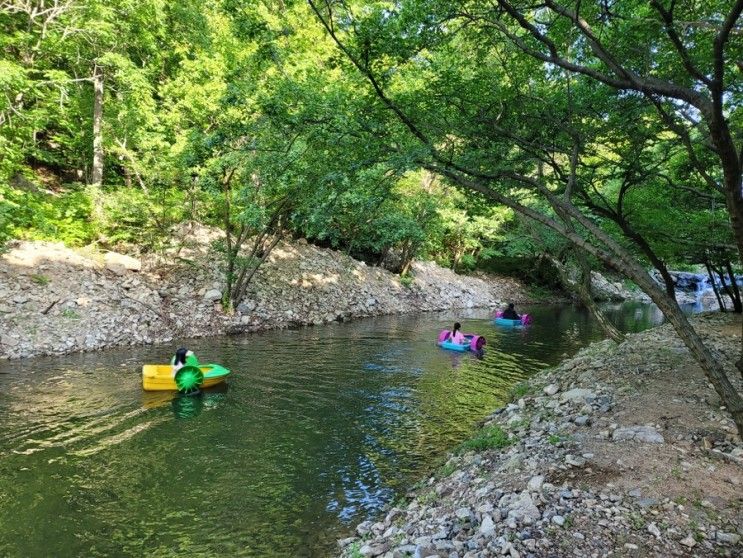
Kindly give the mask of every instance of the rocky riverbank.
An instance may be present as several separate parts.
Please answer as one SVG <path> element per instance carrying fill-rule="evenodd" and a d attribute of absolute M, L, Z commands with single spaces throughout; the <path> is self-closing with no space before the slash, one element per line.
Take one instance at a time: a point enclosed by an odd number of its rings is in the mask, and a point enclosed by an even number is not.
<path fill-rule="evenodd" d="M 68 249 L 60 244 L 40 242 L 12 242 L 0 259 L 0 359 L 96 350 L 117 346 L 165 342 L 185 338 L 317 324 L 376 315 L 455 308 L 494 307 L 509 301 L 528 302 L 530 298 L 524 285 L 510 278 L 494 276 L 462 276 L 429 262 L 414 263 L 409 284 L 382 268 L 370 267 L 334 250 L 322 249 L 302 241 L 280 243 L 253 280 L 247 300 L 232 315 L 223 311 L 220 301 L 224 286 L 217 256 L 210 250 L 217 233 L 197 226 L 179 237 L 179 242 L 162 256 L 139 259 L 127 255 Z"/>
<path fill-rule="evenodd" d="M 515 388 L 513 402 L 488 417 L 474 439 L 464 442 L 446 463 L 376 522 L 366 522 L 356 527 L 357 536 L 340 541 L 342 557 L 468 558 L 498 556 L 525 557 L 569 556 L 590 557 L 617 556 L 743 556 L 743 445 L 718 397 L 671 328 L 666 325 L 627 338 L 619 347 L 609 341 L 592 344 L 573 358 Z M 708 314 L 693 318 L 697 329 L 726 362 L 733 363 L 740 346 L 740 316 Z M 741 390 L 741 375 L 731 367 L 729 375 Z"/>

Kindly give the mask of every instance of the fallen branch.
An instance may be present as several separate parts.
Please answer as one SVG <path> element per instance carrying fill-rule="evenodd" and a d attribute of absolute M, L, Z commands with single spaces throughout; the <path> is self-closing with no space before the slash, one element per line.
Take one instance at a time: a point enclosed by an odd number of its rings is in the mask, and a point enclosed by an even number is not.
<path fill-rule="evenodd" d="M 44 310 L 41 312 L 43 315 L 47 315 L 48 313 L 61 299 L 56 299 Z"/>

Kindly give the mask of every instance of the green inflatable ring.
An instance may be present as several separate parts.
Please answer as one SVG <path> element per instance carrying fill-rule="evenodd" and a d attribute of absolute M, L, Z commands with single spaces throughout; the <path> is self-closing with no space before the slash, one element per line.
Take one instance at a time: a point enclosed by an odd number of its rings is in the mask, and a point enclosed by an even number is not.
<path fill-rule="evenodd" d="M 201 386 L 204 380 L 204 375 L 198 366 L 189 365 L 185 365 L 177 371 L 174 378 L 176 386 L 179 392 L 183 394 L 190 395 L 198 393 Z"/>

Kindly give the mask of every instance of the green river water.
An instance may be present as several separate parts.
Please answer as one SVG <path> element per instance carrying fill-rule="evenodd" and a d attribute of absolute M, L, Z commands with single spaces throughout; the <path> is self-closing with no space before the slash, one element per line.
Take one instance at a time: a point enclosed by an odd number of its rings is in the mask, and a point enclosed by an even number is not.
<path fill-rule="evenodd" d="M 542 368 L 557 363 L 601 335 L 586 314 L 569 306 L 538 306 L 529 309 L 536 320 L 529 328 L 513 330 L 492 325 L 486 309 L 373 318 L 341 324 L 240 336 L 182 341 L 205 362 L 219 362 L 234 371 L 224 388 L 195 398 L 178 398 L 169 393 L 144 393 L 141 388 L 141 364 L 165 362 L 176 346 L 156 346 L 0 363 L 0 557 L 123 556 L 332 556 L 336 538 L 344 536 L 359 522 L 372 517 L 440 461 L 447 451 L 470 434 L 476 423 L 504 402 L 510 387 Z M 459 319 L 465 330 L 484 334 L 489 341 L 483 358 L 436 348 L 437 332 Z M 659 321 L 658 312 L 644 305 L 626 304 L 609 310 L 622 329 L 637 331 Z"/>

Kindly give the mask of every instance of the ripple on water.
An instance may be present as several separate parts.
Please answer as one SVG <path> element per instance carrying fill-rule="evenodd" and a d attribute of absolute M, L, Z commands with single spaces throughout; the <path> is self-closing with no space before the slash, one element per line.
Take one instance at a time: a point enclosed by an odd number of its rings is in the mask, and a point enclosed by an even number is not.
<path fill-rule="evenodd" d="M 372 516 L 470 432 L 474 425 L 504 400 L 510 388 L 537 370 L 556 361 L 596 336 L 592 324 L 571 308 L 534 308 L 535 325 L 521 330 L 503 330 L 490 324 L 488 312 L 478 311 L 378 318 L 337 325 L 226 338 L 192 340 L 187 344 L 205 361 L 220 362 L 234 371 L 227 385 L 196 398 L 174 398 L 171 393 L 141 392 L 140 369 L 144 362 L 163 362 L 174 347 L 146 347 L 0 364 L 0 525 L 0 556 L 171 556 L 175 554 L 213 556 L 325 556 L 344 528 Z M 485 333 L 489 343 L 483 358 L 441 350 L 434 345 L 438 330 L 460 320 L 467 330 Z"/>

